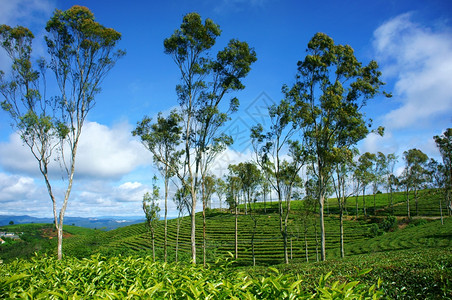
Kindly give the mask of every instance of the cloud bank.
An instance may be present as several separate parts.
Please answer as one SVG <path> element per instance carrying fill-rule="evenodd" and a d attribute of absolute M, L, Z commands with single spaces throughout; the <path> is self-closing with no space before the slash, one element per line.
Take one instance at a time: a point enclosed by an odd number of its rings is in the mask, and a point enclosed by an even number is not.
<path fill-rule="evenodd" d="M 436 126 L 439 120 L 451 121 L 452 103 L 452 85 L 450 81 L 452 77 L 452 35 L 450 29 L 444 27 L 437 29 L 426 27 L 412 21 L 412 13 L 407 13 L 398 16 L 386 22 L 375 30 L 373 43 L 378 61 L 382 64 L 383 74 L 387 77 L 396 79 L 393 94 L 393 101 L 399 102 L 399 107 L 386 114 L 384 118 L 384 126 L 390 129 L 417 128 L 423 128 Z"/>

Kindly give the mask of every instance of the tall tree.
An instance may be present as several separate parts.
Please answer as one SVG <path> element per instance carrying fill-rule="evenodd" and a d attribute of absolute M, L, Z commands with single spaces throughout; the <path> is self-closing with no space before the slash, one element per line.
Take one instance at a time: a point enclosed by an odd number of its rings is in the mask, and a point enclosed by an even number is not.
<path fill-rule="evenodd" d="M 452 195 L 451 197 L 452 191 L 452 128 L 447 128 L 441 136 L 434 136 L 434 140 L 441 154 L 445 171 L 447 184 L 446 185 L 446 196 L 448 203 L 448 207 L 449 215 L 452 215 Z"/>
<path fill-rule="evenodd" d="M 202 171 L 202 180 L 201 195 L 203 207 L 202 215 L 203 219 L 203 265 L 206 266 L 207 243 L 206 222 L 206 209 L 208 208 L 210 209 L 211 198 L 215 190 L 215 175 L 208 175 Z"/>
<path fill-rule="evenodd" d="M 348 184 L 354 170 L 353 152 L 357 152 L 357 149 L 346 149 L 342 151 L 338 149 L 341 153 L 336 153 L 337 160 L 334 166 L 332 180 L 336 195 L 338 203 L 339 208 L 340 242 L 340 248 L 341 258 L 345 258 L 344 238 L 344 234 L 343 217 L 347 199 L 356 192 L 350 189 Z"/>
<path fill-rule="evenodd" d="M 439 197 L 439 207 L 441 222 L 442 225 L 444 225 L 443 214 L 443 200 L 445 199 L 447 200 L 448 187 L 447 174 L 446 168 L 435 160 L 431 158 L 427 166 L 431 184 L 431 188 L 438 190 L 440 190 L 443 197 Z"/>
<path fill-rule="evenodd" d="M 0 76 L 0 91 L 4 98 L 2 108 L 8 112 L 13 121 L 13 125 L 38 162 L 39 169 L 44 178 L 53 208 L 54 222 L 58 235 L 58 259 L 62 259 L 63 224 L 65 212 L 72 189 L 78 145 L 84 122 L 89 112 L 95 105 L 95 97 L 100 91 L 102 81 L 118 59 L 126 53 L 120 50 L 115 51 L 116 45 L 121 38 L 121 34 L 96 22 L 92 13 L 87 7 L 74 6 L 66 11 L 56 10 L 45 28 L 48 34 L 45 38 L 50 59 L 47 64 L 42 58 L 38 63 L 39 71 L 35 70 L 31 59 L 33 34 L 26 28 L 20 26 L 13 28 L 3 24 L 0 28 L 0 37 L 1 45 L 12 61 L 11 79 L 7 80 L 1 71 Z M 58 201 L 53 193 L 48 165 L 57 154 L 67 183 L 59 212 L 57 212 Z M 45 73 L 49 69 L 53 72 L 60 94 L 54 97 L 49 97 L 45 94 L 46 88 Z"/>
<path fill-rule="evenodd" d="M 235 248 L 235 259 L 238 260 L 238 207 L 239 197 L 241 190 L 241 182 L 240 177 L 234 176 L 234 172 L 229 165 L 229 174 L 227 178 L 228 187 L 227 200 L 230 209 L 234 209 L 235 221 L 235 231 L 234 238 L 235 244 L 234 242 Z"/>
<path fill-rule="evenodd" d="M 240 182 L 240 188 L 244 196 L 245 204 L 245 214 L 248 214 L 252 220 L 254 225 L 253 227 L 251 240 L 253 265 L 255 265 L 255 256 L 254 239 L 257 227 L 257 220 L 256 215 L 253 210 L 252 204 L 255 203 L 258 194 L 257 189 L 261 181 L 261 176 L 260 172 L 258 168 L 254 163 L 250 162 L 246 162 L 244 163 L 240 163 L 237 165 L 230 165 L 229 169 L 235 177 L 237 177 Z"/>
<path fill-rule="evenodd" d="M 217 178 L 215 184 L 215 192 L 217 195 L 219 201 L 219 205 L 220 211 L 222 208 L 222 203 L 224 199 L 227 192 L 227 185 L 225 181 L 221 178 Z"/>
<path fill-rule="evenodd" d="M 375 154 L 368 152 L 363 153 L 358 159 L 358 164 L 355 170 L 356 176 L 360 178 L 361 187 L 362 191 L 363 211 L 364 216 L 367 216 L 366 205 L 365 198 L 366 188 L 373 180 L 374 175 L 372 171 L 373 163 L 375 159 Z"/>
<path fill-rule="evenodd" d="M 386 185 L 388 190 L 388 194 L 390 201 L 389 205 L 391 209 L 391 213 L 393 213 L 393 197 L 394 187 L 398 185 L 397 180 L 398 182 L 398 180 L 394 173 L 395 164 L 397 163 L 398 159 L 398 157 L 393 153 L 391 153 L 386 156 L 386 169 L 385 173 L 386 175 Z"/>
<path fill-rule="evenodd" d="M 365 116 L 361 110 L 366 105 L 367 101 L 377 96 L 383 83 L 380 79 L 381 73 L 376 62 L 372 61 L 364 66 L 356 58 L 353 50 L 350 46 L 335 44 L 332 38 L 322 33 L 317 33 L 308 44 L 307 54 L 303 60 L 298 62 L 298 68 L 297 81 L 292 88 L 284 87 L 286 98 L 291 102 L 294 108 L 294 116 L 306 140 L 306 146 L 315 160 L 315 170 L 319 186 L 319 213 L 321 237 L 321 259 L 326 260 L 325 245 L 324 208 L 325 196 L 325 187 L 332 171 L 331 162 L 335 159 L 332 154 L 335 148 L 348 149 L 367 136 L 369 129 L 370 120 L 366 120 Z"/>
<path fill-rule="evenodd" d="M 426 181 L 427 172 L 426 168 L 427 166 L 428 156 L 420 150 L 415 148 L 403 152 L 405 163 L 405 169 L 403 173 L 403 180 L 406 190 L 407 214 L 408 218 L 412 217 L 411 216 L 410 209 L 410 205 L 409 192 L 414 191 L 415 204 L 416 208 L 416 215 L 420 214 L 419 213 L 418 206 L 418 191 Z"/>
<path fill-rule="evenodd" d="M 207 174 L 212 156 L 209 151 L 211 144 L 232 142 L 230 137 L 218 133 L 220 129 L 228 119 L 230 114 L 236 110 L 239 102 L 236 98 L 231 99 L 230 104 L 226 111 L 220 111 L 220 103 L 229 92 L 243 89 L 242 79 L 249 73 L 251 64 L 256 61 L 256 55 L 253 49 L 249 48 L 248 44 L 234 39 L 230 41 L 226 47 L 217 53 L 215 59 L 211 59 L 207 54 L 214 45 L 221 32 L 219 26 L 210 19 L 206 19 L 203 23 L 199 13 L 189 13 L 183 17 L 182 25 L 168 38 L 164 40 L 165 53 L 171 56 L 179 69 L 181 74 L 181 83 L 177 85 L 176 89 L 180 107 L 183 117 L 183 141 L 185 152 L 185 177 L 181 178 L 184 185 L 190 186 L 191 204 L 191 242 L 192 262 L 196 263 L 195 217 L 197 200 L 197 188 L 202 174 Z"/>
<path fill-rule="evenodd" d="M 159 198 L 159 189 L 157 185 L 157 177 L 154 175 L 152 182 L 152 186 L 153 188 L 152 193 L 146 192 L 143 196 L 142 207 L 145 214 L 146 220 L 146 224 L 149 229 L 151 233 L 152 250 L 153 260 L 155 261 L 156 258 L 155 253 L 155 232 L 158 225 L 159 220 L 160 216 L 159 217 L 160 208 L 158 204 Z"/>
<path fill-rule="evenodd" d="M 178 262 L 179 238 L 181 224 L 184 211 L 189 209 L 189 203 L 188 205 L 189 199 L 189 188 L 184 186 L 179 188 L 178 188 L 175 194 L 174 195 L 173 201 L 175 202 L 178 212 L 177 224 L 176 235 L 175 256 L 175 260 L 176 264 Z"/>
<path fill-rule="evenodd" d="M 377 214 L 376 207 L 376 195 L 381 184 L 384 183 L 385 176 L 387 167 L 387 162 L 386 157 L 383 152 L 379 152 L 375 154 L 373 163 L 372 172 L 372 180 L 373 206 L 373 214 L 375 215 Z"/>
<path fill-rule="evenodd" d="M 271 124 L 269 131 L 264 133 L 263 124 L 259 124 L 251 128 L 251 138 L 253 147 L 255 154 L 255 160 L 263 172 L 272 175 L 267 178 L 269 183 L 276 192 L 278 199 L 280 223 L 280 230 L 284 243 L 284 251 L 285 263 L 289 264 L 288 247 L 288 219 L 290 212 L 290 204 L 292 197 L 294 186 L 300 182 L 299 172 L 304 165 L 307 159 L 306 151 L 298 141 L 291 139 L 297 131 L 296 128 L 297 125 L 292 118 L 292 112 L 291 107 L 287 101 L 282 100 L 279 105 L 273 105 L 268 108 Z M 290 159 L 284 159 L 283 156 L 288 156 Z"/>
<path fill-rule="evenodd" d="M 142 143 L 153 155 L 153 160 L 164 179 L 164 261 L 167 262 L 167 223 L 168 203 L 169 183 L 170 179 L 178 173 L 181 165 L 180 156 L 185 152 L 179 149 L 182 130 L 180 124 L 182 117 L 178 114 L 176 110 L 172 110 L 168 117 L 164 117 L 161 113 L 158 114 L 156 122 L 152 124 L 152 119 L 146 116 L 137 125 L 136 129 L 131 133 L 135 136 L 140 136 Z"/>

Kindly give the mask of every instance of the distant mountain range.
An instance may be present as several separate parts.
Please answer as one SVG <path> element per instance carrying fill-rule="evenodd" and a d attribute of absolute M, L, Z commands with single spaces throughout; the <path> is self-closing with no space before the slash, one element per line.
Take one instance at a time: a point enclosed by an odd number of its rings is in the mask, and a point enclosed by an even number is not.
<path fill-rule="evenodd" d="M 131 217 L 104 216 L 102 217 L 93 218 L 71 217 L 64 217 L 64 224 L 96 229 L 109 230 L 116 229 L 116 228 L 130 225 L 144 222 L 145 221 L 144 217 L 135 216 Z M 11 221 L 15 224 L 36 223 L 53 223 L 53 218 L 41 218 L 33 217 L 25 215 L 21 216 L 0 215 L 0 226 L 9 225 Z"/>

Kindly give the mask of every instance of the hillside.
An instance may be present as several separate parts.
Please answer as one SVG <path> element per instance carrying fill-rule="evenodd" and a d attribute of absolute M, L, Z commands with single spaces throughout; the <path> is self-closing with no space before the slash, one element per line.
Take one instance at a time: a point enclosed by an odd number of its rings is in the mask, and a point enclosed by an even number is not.
<path fill-rule="evenodd" d="M 375 199 L 376 216 L 373 215 L 373 195 L 365 196 L 368 217 L 364 217 L 361 208 L 356 219 L 356 199 L 349 199 L 344 223 L 345 255 L 363 254 L 389 250 L 423 248 L 436 243 L 438 247 L 450 245 L 451 238 L 447 231 L 452 232 L 449 221 L 443 226 L 437 226 L 438 221 L 431 221 L 439 216 L 439 210 L 436 209 L 439 195 L 430 190 L 420 191 L 418 205 L 421 220 L 404 218 L 406 206 L 404 193 L 394 193 L 392 208 L 388 203 L 389 195 L 377 194 Z M 89 230 L 74 226 L 65 226 L 66 235 L 63 245 L 65 255 L 74 256 L 81 258 L 98 253 L 105 255 L 116 255 L 145 254 L 151 251 L 150 233 L 143 222 L 109 231 Z M 256 232 L 253 240 L 253 218 L 242 211 L 238 217 L 238 263 L 245 265 L 252 264 L 252 241 L 254 245 L 256 264 L 261 265 L 277 264 L 283 262 L 283 242 L 279 227 L 279 217 L 274 211 L 276 202 L 266 204 L 266 214 L 262 203 L 258 203 L 253 209 L 260 212 L 256 217 Z M 300 214 L 301 201 L 293 201 L 289 225 L 289 254 L 291 262 L 302 261 L 315 261 L 318 257 L 318 243 L 319 239 L 318 218 L 315 212 L 308 214 Z M 229 252 L 234 252 L 234 215 L 228 211 L 210 210 L 207 215 L 206 229 L 207 243 L 207 262 L 213 262 L 220 257 L 227 257 Z M 30 224 L 29 236 L 14 245 L 0 246 L 0 259 L 8 259 L 12 257 L 28 257 L 35 252 L 53 253 L 56 242 L 45 235 L 39 233 L 38 224 Z M 190 225 L 189 216 L 184 218 L 168 220 L 168 261 L 175 261 L 177 243 L 178 244 L 178 260 L 190 260 Z M 326 208 L 326 246 L 328 259 L 339 256 L 339 219 L 337 215 L 337 201 L 330 199 Z M 393 207 L 400 229 L 380 235 L 386 230 L 378 229 Z M 156 230 L 156 245 L 157 257 L 163 258 L 163 221 Z M 202 216 L 198 213 L 196 226 L 198 257 L 202 257 Z M 15 226 L 2 226 L 9 231 L 22 231 L 27 232 L 26 227 Z M 423 235 L 418 239 L 412 239 L 413 234 L 418 233 L 420 227 Z M 180 220 L 179 242 L 177 242 L 177 225 Z M 358 197 L 358 208 L 363 206 L 362 197 Z M 415 201 L 411 201 L 412 211 L 415 212 Z M 20 251 L 13 250 L 20 245 Z"/>
<path fill-rule="evenodd" d="M 64 225 L 70 225 L 95 229 L 109 230 L 114 229 L 121 227 L 138 223 L 143 222 L 144 217 L 110 217 L 106 217 L 94 218 L 72 217 L 64 217 Z M 38 218 L 25 215 L 19 216 L 4 215 L 0 215 L 0 226 L 4 226 L 11 223 L 15 224 L 44 223 L 53 223 L 53 218 Z"/>
<path fill-rule="evenodd" d="M 374 236 L 383 233 L 378 227 L 386 218 L 388 207 L 388 195 L 380 194 L 376 196 L 377 216 L 362 217 L 362 213 L 355 219 L 354 202 L 348 208 L 348 216 L 344 217 L 346 255 L 369 253 L 394 249 L 411 249 L 428 247 L 433 243 L 438 243 L 438 247 L 447 246 L 450 242 L 450 236 L 438 230 L 452 231 L 447 222 L 444 226 L 438 226 L 439 221 L 431 221 L 440 214 L 434 214 L 439 195 L 427 190 L 422 192 L 418 201 L 419 213 L 427 217 L 418 221 L 415 216 L 411 221 L 403 217 L 403 210 L 394 209 L 395 212 L 399 211 L 398 221 L 400 229 L 376 237 Z M 143 223 L 107 232 L 100 232 L 95 236 L 91 236 L 68 240 L 65 244 L 65 253 L 81 257 L 98 252 L 108 254 L 130 254 L 149 253 L 151 246 L 150 235 Z M 254 240 L 256 263 L 262 265 L 276 264 L 283 262 L 283 243 L 279 228 L 279 217 L 271 209 L 274 203 L 267 203 L 267 214 L 260 210 L 261 214 L 256 217 L 257 225 Z M 313 261 L 317 259 L 318 223 L 317 216 L 313 213 L 303 222 L 303 217 L 297 213 L 300 202 L 294 201 L 289 227 L 289 254 L 292 261 Z M 208 212 L 206 225 L 207 245 L 207 261 L 213 262 L 219 257 L 225 257 L 230 252 L 234 252 L 234 215 L 230 212 L 214 210 Z M 239 263 L 247 265 L 252 263 L 252 243 L 253 221 L 251 217 L 242 213 L 238 217 L 238 241 Z M 336 200 L 330 199 L 326 221 L 327 257 L 337 257 L 339 253 L 339 219 L 334 213 L 337 208 Z M 189 259 L 190 250 L 189 217 L 185 217 L 181 220 L 178 259 Z M 168 220 L 168 249 L 169 261 L 175 261 L 176 236 L 178 219 Z M 198 255 L 202 256 L 202 216 L 197 214 L 197 233 Z M 163 225 L 157 229 L 156 238 L 157 257 L 162 257 L 163 245 Z M 396 193 L 393 198 L 394 207 L 406 207 L 404 193 Z M 373 197 L 367 195 L 366 202 L 372 206 L 367 213 L 373 212 Z M 420 228 L 424 228 L 419 240 L 412 239 L 413 234 L 418 232 Z M 415 201 L 410 202 L 415 212 Z M 376 227 L 378 232 L 372 232 Z M 428 235 L 434 235 L 429 240 Z M 306 259 L 306 244 L 308 255 Z M 304 234 L 306 228 L 306 241 Z"/>

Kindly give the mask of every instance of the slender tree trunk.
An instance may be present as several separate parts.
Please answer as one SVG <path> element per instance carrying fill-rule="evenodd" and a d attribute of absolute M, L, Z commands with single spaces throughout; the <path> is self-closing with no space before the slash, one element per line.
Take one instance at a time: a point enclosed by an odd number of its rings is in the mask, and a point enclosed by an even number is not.
<path fill-rule="evenodd" d="M 363 213 L 366 218 L 367 214 L 366 210 L 365 197 L 365 186 L 363 189 L 363 197 L 362 195 L 363 203 Z"/>
<path fill-rule="evenodd" d="M 319 259 L 319 252 L 318 247 L 319 249 L 318 231 L 316 221 L 314 223 L 315 236 L 316 244 L 316 260 L 318 263 Z"/>
<path fill-rule="evenodd" d="M 167 262 L 167 215 L 168 209 L 167 205 L 168 199 L 168 187 L 169 179 L 166 175 L 165 177 L 165 190 L 164 217 L 164 261 Z M 166 174 L 168 174 L 168 167 L 166 167 Z"/>
<path fill-rule="evenodd" d="M 154 229 L 151 229 L 152 243 L 152 247 L 153 261 L 155 262 L 156 259 L 155 254 L 155 242 Z"/>
<path fill-rule="evenodd" d="M 393 199 L 393 190 L 391 185 L 390 192 L 390 201 L 391 213 L 393 216 L 394 212 Z"/>
<path fill-rule="evenodd" d="M 203 219 L 203 265 L 205 268 L 206 264 L 206 203 L 207 201 L 205 191 L 205 176 L 203 175 L 201 186 L 202 188 L 202 195 L 203 213 L 202 211 Z"/>
<path fill-rule="evenodd" d="M 194 201 L 192 201 L 193 208 L 192 206 L 191 217 L 191 245 L 192 259 L 192 263 L 195 264 L 196 264 L 196 231 L 195 232 L 196 226 L 195 220 L 196 214 L 195 216 L 196 195 Z"/>
<path fill-rule="evenodd" d="M 81 134 L 75 134 L 74 142 L 71 153 L 71 165 L 68 178 L 68 185 L 65 194 L 63 204 L 60 210 L 59 217 L 59 225 L 57 229 L 58 233 L 58 244 L 57 248 L 58 256 L 58 260 L 62 260 L 63 252 L 62 254 L 63 248 L 62 249 L 63 237 L 63 222 L 65 213 L 72 188 L 75 169 L 75 159 L 78 145 L 79 135 Z"/>
<path fill-rule="evenodd" d="M 294 259 L 293 258 L 293 254 L 292 241 L 292 236 L 290 239 L 290 260 Z"/>
<path fill-rule="evenodd" d="M 252 245 L 252 252 L 253 266 L 256 266 L 255 249 L 254 241 L 255 237 L 255 235 L 257 227 L 257 220 L 255 215 L 253 218 L 254 225 L 253 228 L 251 243 Z M 251 210 L 250 213 L 251 215 Z"/>
<path fill-rule="evenodd" d="M 247 201 L 245 198 L 245 215 L 249 214 L 248 213 Z"/>
<path fill-rule="evenodd" d="M 444 225 L 443 217 L 442 206 L 442 199 L 440 196 L 439 203 L 440 213 L 441 221 L 441 225 Z"/>
<path fill-rule="evenodd" d="M 319 208 L 319 214 L 320 226 L 321 246 L 321 260 L 324 261 L 326 260 L 326 253 L 325 249 L 326 245 L 325 233 L 324 214 L 324 204 L 325 200 L 324 195 L 324 183 L 323 181 L 324 179 L 322 175 L 320 175 L 320 180 L 319 178 L 320 183 L 320 187 Z"/>
<path fill-rule="evenodd" d="M 175 259 L 176 264 L 178 262 L 178 258 L 179 242 L 180 225 L 181 221 L 181 216 L 180 213 L 177 222 L 176 240 Z"/>
<path fill-rule="evenodd" d="M 288 194 L 287 192 L 286 199 L 286 208 L 284 222 L 284 232 L 283 237 L 284 235 L 285 255 L 285 263 L 288 264 L 289 264 L 289 260 L 287 248 L 288 238 L 288 225 L 290 210 L 291 199 L 292 187 L 289 187 Z M 292 238 L 291 240 L 291 247 L 292 245 Z M 292 252 L 291 255 L 292 257 Z"/>
<path fill-rule="evenodd" d="M 376 207 L 376 192 L 374 191 L 373 197 L 374 211 L 374 216 L 378 215 L 377 214 Z"/>
<path fill-rule="evenodd" d="M 418 205 L 418 190 L 419 189 L 415 188 L 415 194 L 414 192 L 415 196 L 415 200 L 416 212 L 416 216 L 419 216 Z"/>
<path fill-rule="evenodd" d="M 63 226 L 60 225 L 56 226 L 57 230 L 57 234 L 58 242 L 57 248 L 58 260 L 62 260 L 62 250 L 63 232 Z"/>
<path fill-rule="evenodd" d="M 358 217 L 359 212 L 358 208 L 359 210 L 358 205 L 358 200 L 359 196 L 357 191 L 355 199 L 356 209 L 356 213 L 355 211 L 356 215 L 356 220 Z"/>
<path fill-rule="evenodd" d="M 305 250 L 306 261 L 307 263 L 309 262 L 308 249 L 308 245 L 307 234 L 308 230 L 307 226 L 307 222 L 304 222 L 304 234 Z"/>
<path fill-rule="evenodd" d="M 343 258 L 345 257 L 344 242 L 344 234 L 343 217 L 343 208 L 341 204 L 339 205 L 340 215 L 340 244 L 341 258 Z"/>
<path fill-rule="evenodd" d="M 407 217 L 410 218 L 411 218 L 410 213 L 410 203 L 409 194 L 409 190 L 407 187 L 406 192 L 406 196 L 407 212 Z"/>
<path fill-rule="evenodd" d="M 235 258 L 237 261 L 238 257 L 238 205 L 236 202 L 235 209 Z"/>

